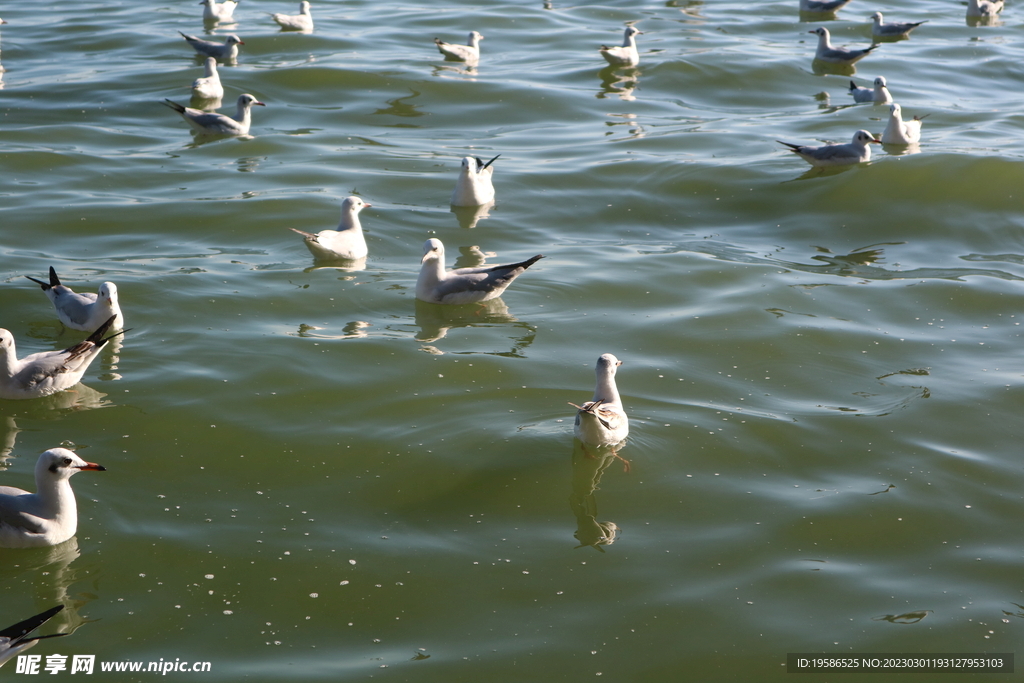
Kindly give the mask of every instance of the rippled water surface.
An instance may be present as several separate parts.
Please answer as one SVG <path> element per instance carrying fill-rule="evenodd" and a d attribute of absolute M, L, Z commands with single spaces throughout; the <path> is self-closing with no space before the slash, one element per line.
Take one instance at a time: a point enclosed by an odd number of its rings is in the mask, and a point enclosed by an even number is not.
<path fill-rule="evenodd" d="M 835 18 L 799 15 L 795 1 L 614 4 L 313 2 L 314 33 L 281 33 L 265 13 L 296 11 L 293 3 L 243 0 L 233 26 L 204 27 L 195 2 L 154 5 L 70 0 L 44 12 L 28 3 L 3 8 L 0 140 L 3 319 L 22 353 L 63 348 L 83 337 L 59 324 L 44 296 L 24 275 L 43 277 L 50 265 L 78 290 L 116 281 L 130 332 L 97 360 L 75 392 L 0 405 L 7 468 L 0 483 L 30 488 L 37 454 L 65 442 L 109 470 L 74 477 L 81 516 L 77 538 L 53 550 L 0 550 L 0 627 L 61 602 L 69 609 L 45 630 L 75 633 L 39 644 L 33 654 L 95 654 L 98 661 L 209 661 L 215 680 L 578 681 L 784 681 L 787 652 L 1013 653 L 1024 625 L 1024 462 L 1020 447 L 1024 254 L 1021 7 L 1013 0 L 996 26 L 968 26 L 963 3 L 942 0 L 854 1 Z M 929 20 L 907 40 L 883 44 L 851 74 L 863 86 L 881 74 L 906 115 L 927 115 L 919 149 L 876 148 L 872 163 L 837 171 L 814 171 L 776 142 L 847 142 L 860 127 L 881 134 L 888 108 L 850 102 L 850 70 L 812 68 L 813 27 L 827 24 L 837 45 L 868 46 L 873 10 L 895 20 Z M 176 31 L 243 37 L 238 64 L 220 68 L 229 106 L 244 91 L 260 98 L 250 139 L 197 140 L 161 99 L 186 103 L 201 63 Z M 424 239 L 444 241 L 450 266 L 545 256 L 489 306 L 442 307 L 413 299 Z M 619 455 L 584 453 L 572 438 L 573 407 L 591 396 L 596 358 L 607 351 L 624 360 L 617 377 L 633 430 Z M 335 227 L 342 198 L 353 193 L 374 205 L 362 213 L 371 255 L 362 269 L 315 262 L 291 227 L 312 231 Z M 447 206 L 461 157 L 496 155 L 497 205 L 480 217 Z M 630 22 L 641 28 L 639 68 L 606 69 L 596 46 L 618 42 Z M 471 29 L 486 35 L 478 67 L 442 61 L 431 39 L 462 41 Z M 154 674 L 96 674 L 100 680 L 151 680 Z"/>

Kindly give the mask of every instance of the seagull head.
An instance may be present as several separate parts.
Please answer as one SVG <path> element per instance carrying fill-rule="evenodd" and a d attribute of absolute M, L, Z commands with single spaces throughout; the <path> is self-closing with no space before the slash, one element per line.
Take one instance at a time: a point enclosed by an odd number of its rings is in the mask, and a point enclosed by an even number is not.
<path fill-rule="evenodd" d="M 97 464 L 85 461 L 72 451 L 64 448 L 55 448 L 44 452 L 37 463 L 36 468 L 37 479 L 41 476 L 61 480 L 67 479 L 77 472 L 82 470 L 105 471 L 105 467 Z"/>
<path fill-rule="evenodd" d="M 858 130 L 853 137 L 853 141 L 855 144 L 866 145 L 870 143 L 875 143 L 880 144 L 880 140 L 875 139 L 873 135 L 868 130 Z"/>
<path fill-rule="evenodd" d="M 883 20 L 883 16 L 881 12 L 874 12 L 869 18 L 873 20 L 877 24 L 881 24 Z"/>
<path fill-rule="evenodd" d="M 236 34 L 231 34 L 226 37 L 226 45 L 238 44 L 239 45 L 244 45 L 244 43 Z"/>
<path fill-rule="evenodd" d="M 484 39 L 483 35 L 476 31 L 471 31 L 469 35 L 469 44 L 473 44 L 480 41 Z"/>
<path fill-rule="evenodd" d="M 307 0 L 303 0 L 300 3 L 300 14 L 310 14 L 310 4 Z"/>
<path fill-rule="evenodd" d="M 891 116 L 897 117 L 901 117 L 901 106 L 897 103 L 892 103 L 890 106 L 890 110 Z"/>
<path fill-rule="evenodd" d="M 239 96 L 237 103 L 240 107 L 248 108 L 255 105 L 260 106 L 267 106 L 262 102 L 258 101 L 253 95 L 249 94 L 244 94 Z"/>
<path fill-rule="evenodd" d="M 363 201 L 360 197 L 354 196 L 349 196 L 342 201 L 342 212 L 350 212 L 358 214 L 361 210 L 367 207 L 372 207 L 372 204 Z"/>
<path fill-rule="evenodd" d="M 597 369 L 599 373 L 605 373 L 614 376 L 617 367 L 621 365 L 622 361 L 612 354 L 606 353 L 600 356 L 597 363 Z"/>
<path fill-rule="evenodd" d="M 429 260 L 434 259 L 444 260 L 444 247 L 441 241 L 435 238 L 430 238 L 424 244 L 424 252 L 420 263 L 425 263 Z"/>
<path fill-rule="evenodd" d="M 874 81 L 874 87 L 887 87 L 887 82 L 884 77 L 877 77 Z"/>
<path fill-rule="evenodd" d="M 642 32 L 634 26 L 628 26 L 625 30 L 625 35 L 627 38 L 637 35 L 642 35 Z"/>
<path fill-rule="evenodd" d="M 112 282 L 107 281 L 101 284 L 99 289 L 98 296 L 101 301 L 106 301 L 111 306 L 117 305 L 118 301 L 118 294 L 116 285 Z"/>
<path fill-rule="evenodd" d="M 823 38 L 827 40 L 829 38 L 830 34 L 827 28 L 823 27 L 819 27 L 815 29 L 808 32 L 819 36 L 819 38 Z"/>
<path fill-rule="evenodd" d="M 13 335 L 8 330 L 0 328 L 0 351 L 7 351 L 8 348 L 13 355 L 14 352 L 15 344 Z"/>

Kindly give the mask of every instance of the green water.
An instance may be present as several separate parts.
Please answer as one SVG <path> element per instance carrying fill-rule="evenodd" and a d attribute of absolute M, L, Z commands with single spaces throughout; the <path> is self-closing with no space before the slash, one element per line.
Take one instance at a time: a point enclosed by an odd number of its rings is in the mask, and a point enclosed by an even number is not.
<path fill-rule="evenodd" d="M 930 23 L 863 60 L 853 77 L 862 85 L 883 74 L 906 116 L 927 114 L 919 153 L 877 148 L 872 163 L 839 172 L 815 172 L 775 142 L 847 141 L 859 127 L 881 134 L 888 110 L 849 102 L 848 76 L 814 74 L 811 37 L 793 2 L 682 2 L 606 5 L 313 3 L 314 34 L 280 33 L 264 12 L 296 11 L 290 3 L 245 0 L 228 29 L 246 41 L 236 66 L 220 68 L 229 103 L 246 91 L 260 98 L 250 139 L 198 142 L 162 99 L 185 102 L 201 67 L 177 32 L 202 33 L 201 8 L 191 3 L 157 6 L 72 1 L 42 13 L 24 4 L 3 9 L 0 141 L 3 320 L 23 353 L 67 347 L 83 335 L 61 327 L 40 290 L 22 276 L 42 277 L 51 264 L 73 288 L 92 292 L 106 279 L 117 283 L 129 333 L 94 364 L 75 393 L 0 405 L 0 429 L 10 450 L 1 484 L 30 488 L 37 454 L 65 442 L 109 471 L 74 477 L 81 518 L 77 537 L 58 549 L 0 550 L 0 627 L 62 602 L 68 609 L 46 629 L 74 634 L 39 644 L 30 654 L 96 654 L 96 661 L 210 661 L 211 673 L 169 673 L 180 680 L 582 681 L 784 681 L 787 652 L 1013 653 L 1024 616 L 1024 471 L 1017 424 L 1024 402 L 1020 353 L 1024 266 L 1019 9 L 1011 3 L 1000 26 L 967 27 L 962 4 L 925 0 L 848 8 L 829 24 L 835 44 L 867 46 L 870 13 Z M 444 240 L 451 264 L 475 245 L 495 264 L 546 255 L 488 308 L 417 304 L 413 293 L 424 239 Z M 585 458 L 573 444 L 571 403 L 590 399 L 597 356 L 608 351 L 625 360 L 617 375 L 632 430 L 621 457 Z M 312 232 L 336 226 L 341 199 L 355 192 L 374 205 L 361 214 L 371 254 L 363 270 L 318 266 L 289 226 Z M 495 156 L 497 205 L 472 228 L 447 205 L 462 155 Z M 642 31 L 638 69 L 606 70 L 598 52 L 634 20 Z M 441 61 L 431 39 L 462 40 L 471 29 L 486 35 L 478 68 Z M 619 528 L 613 544 L 590 548 L 597 523 Z M 154 674 L 97 674 L 98 681 L 152 680 Z"/>

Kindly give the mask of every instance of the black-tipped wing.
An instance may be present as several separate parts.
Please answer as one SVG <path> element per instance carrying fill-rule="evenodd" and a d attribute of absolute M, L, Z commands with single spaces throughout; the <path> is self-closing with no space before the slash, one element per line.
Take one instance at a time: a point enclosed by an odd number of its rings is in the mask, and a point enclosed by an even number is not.
<path fill-rule="evenodd" d="M 0 631 L 0 639 L 5 637 L 17 642 L 24 642 L 24 637 L 64 609 L 64 605 L 59 605 L 4 629 Z M 65 635 L 63 634 L 54 634 L 57 635 Z"/>

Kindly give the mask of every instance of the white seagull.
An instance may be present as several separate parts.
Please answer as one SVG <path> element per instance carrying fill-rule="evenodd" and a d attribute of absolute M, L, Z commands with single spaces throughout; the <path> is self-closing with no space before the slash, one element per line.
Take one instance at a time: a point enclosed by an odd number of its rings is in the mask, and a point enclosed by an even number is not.
<path fill-rule="evenodd" d="M 38 284 L 53 304 L 58 317 L 65 326 L 80 331 L 92 332 L 99 328 L 104 322 L 113 317 L 113 322 L 109 329 L 117 330 L 122 329 L 124 320 L 119 304 L 117 286 L 112 282 L 101 283 L 98 293 L 90 293 L 80 294 L 61 284 L 55 269 L 51 266 L 49 270 L 49 283 L 28 276 L 24 277 Z"/>
<path fill-rule="evenodd" d="M 306 0 L 301 1 L 299 7 L 300 13 L 297 15 L 288 15 L 281 13 L 276 13 L 271 15 L 272 19 L 284 30 L 309 31 L 313 31 L 313 22 L 310 10 L 310 3 Z"/>
<path fill-rule="evenodd" d="M 421 268 L 416 287 L 416 298 L 429 303 L 446 304 L 461 304 L 481 302 L 499 297 L 515 278 L 544 256 L 537 255 L 523 262 L 506 265 L 454 269 L 446 272 L 444 266 L 444 247 L 441 241 L 434 237 L 425 242 Z"/>
<path fill-rule="evenodd" d="M 800 0 L 800 10 L 807 12 L 819 12 L 823 13 L 830 12 L 835 12 L 842 8 L 850 2 L 850 0 Z"/>
<path fill-rule="evenodd" d="M 447 43 L 436 37 L 434 41 L 440 52 L 444 55 L 446 59 L 471 63 L 475 63 L 479 60 L 480 54 L 479 41 L 485 39 L 483 35 L 475 31 L 470 31 L 468 38 L 468 44 L 466 45 Z"/>
<path fill-rule="evenodd" d="M 622 46 L 615 46 L 611 47 L 603 45 L 599 48 L 599 51 L 609 64 L 615 66 L 636 66 L 639 62 L 639 55 L 636 44 L 635 36 L 643 33 L 633 26 L 629 26 L 625 29 L 624 36 L 624 40 Z"/>
<path fill-rule="evenodd" d="M 994 18 L 1004 9 L 1004 0 L 968 0 L 966 15 L 969 18 Z"/>
<path fill-rule="evenodd" d="M 450 201 L 451 206 L 478 206 L 486 204 L 492 201 L 495 195 L 492 178 L 494 168 L 492 164 L 500 155 L 500 154 L 486 162 L 478 157 L 466 157 L 462 158 L 460 173 Z"/>
<path fill-rule="evenodd" d="M 915 116 L 912 120 L 906 121 L 902 119 L 901 105 L 893 102 L 890 106 L 890 117 L 881 138 L 882 144 L 907 145 L 919 142 L 921 137 L 922 117 Z"/>
<path fill-rule="evenodd" d="M 358 214 L 365 208 L 373 206 L 356 196 L 349 196 L 342 202 L 341 219 L 337 230 L 324 230 L 314 234 L 293 228 L 288 228 L 303 236 L 306 246 L 315 258 L 357 260 L 368 256 L 368 250 Z"/>
<path fill-rule="evenodd" d="M 58 605 L 43 612 L 4 629 L 0 630 L 0 666 L 24 651 L 35 645 L 40 639 L 63 636 L 68 634 L 60 633 L 41 636 L 28 637 L 28 634 L 35 630 L 59 612 L 64 609 L 64 605 Z"/>
<path fill-rule="evenodd" d="M 231 21 L 233 17 L 233 13 L 238 4 L 236 0 L 226 0 L 219 4 L 212 0 L 202 0 L 199 4 L 204 6 L 203 17 L 204 21 Z"/>
<path fill-rule="evenodd" d="M 579 410 L 576 416 L 574 434 L 584 444 L 601 447 L 618 445 L 627 437 L 629 429 L 627 416 L 622 405 L 615 381 L 616 368 L 623 363 L 610 353 L 605 353 L 599 357 L 596 366 L 597 381 L 593 399 L 580 406 L 570 403 Z"/>
<path fill-rule="evenodd" d="M 887 88 L 887 80 L 883 77 L 876 77 L 873 82 L 874 88 L 859 87 L 851 79 L 850 84 L 849 93 L 853 96 L 855 103 L 872 102 L 876 104 L 888 104 L 892 102 L 892 98 L 890 93 Z"/>
<path fill-rule="evenodd" d="M 104 337 L 116 318 L 112 316 L 85 340 L 62 351 L 45 351 L 29 355 L 19 360 L 16 354 L 15 341 L 12 334 L 6 329 L 0 329 L 0 399 L 28 399 L 46 396 L 68 389 L 78 383 L 91 363 L 106 343 L 120 332 Z"/>
<path fill-rule="evenodd" d="M 882 37 L 886 38 L 905 37 L 915 28 L 927 22 L 926 21 L 914 22 L 895 22 L 883 23 L 883 16 L 881 12 L 875 12 L 870 17 L 873 21 L 872 33 L 874 37 Z"/>
<path fill-rule="evenodd" d="M 179 31 L 184 38 L 199 54 L 219 59 L 232 60 L 236 60 L 238 53 L 238 45 L 244 45 L 244 43 L 238 36 L 233 34 L 227 35 L 225 43 L 218 43 L 201 39 L 195 36 L 189 35 Z"/>
<path fill-rule="evenodd" d="M 212 57 L 206 57 L 204 65 L 204 76 L 196 79 L 192 85 L 192 92 L 194 96 L 204 99 L 221 99 L 225 93 L 219 77 L 217 66 L 216 59 Z"/>
<path fill-rule="evenodd" d="M 779 141 L 793 152 L 815 167 L 849 165 L 870 161 L 871 152 L 868 146 L 871 143 L 880 143 L 867 130 L 859 130 L 854 135 L 851 143 L 845 144 L 834 144 L 815 147 L 800 145 Z"/>
<path fill-rule="evenodd" d="M 827 28 L 821 27 L 808 32 L 819 36 L 815 57 L 818 61 L 840 64 L 851 65 L 868 55 L 872 50 L 876 49 L 878 45 L 872 45 L 867 48 L 859 50 L 842 47 L 832 47 L 830 40 L 830 34 Z"/>
<path fill-rule="evenodd" d="M 84 460 L 70 450 L 63 448 L 53 448 L 42 453 L 35 467 L 36 494 L 14 487 L 0 486 L 0 548 L 18 548 L 52 546 L 63 542 L 75 535 L 77 528 L 77 504 L 69 480 L 71 476 L 82 470 L 105 471 L 105 467 Z"/>
<path fill-rule="evenodd" d="M 206 112 L 181 105 L 170 100 L 164 100 L 164 104 L 179 113 L 186 122 L 199 134 L 247 135 L 251 125 L 251 106 L 266 106 L 250 94 L 244 94 L 238 97 L 236 116 L 232 117 L 214 112 Z"/>

